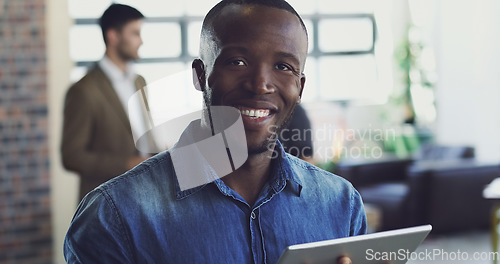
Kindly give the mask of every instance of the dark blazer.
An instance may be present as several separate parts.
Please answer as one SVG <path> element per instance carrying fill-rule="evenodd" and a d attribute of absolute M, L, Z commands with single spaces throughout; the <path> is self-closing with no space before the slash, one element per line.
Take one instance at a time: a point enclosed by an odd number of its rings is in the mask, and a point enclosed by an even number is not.
<path fill-rule="evenodd" d="M 104 73 L 97 63 L 82 79 L 70 87 L 66 95 L 64 107 L 64 119 L 61 150 L 63 164 L 66 169 L 79 173 L 80 179 L 80 200 L 87 193 L 102 183 L 125 172 L 127 160 L 138 153 L 135 147 L 128 116 L 108 77 Z M 135 81 L 136 89 L 142 89 L 146 84 L 143 77 L 138 76 Z"/>

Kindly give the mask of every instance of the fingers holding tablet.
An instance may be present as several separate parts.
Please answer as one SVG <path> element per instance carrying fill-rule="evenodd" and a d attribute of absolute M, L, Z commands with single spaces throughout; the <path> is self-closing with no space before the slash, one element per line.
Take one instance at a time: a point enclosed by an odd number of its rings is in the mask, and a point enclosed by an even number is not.
<path fill-rule="evenodd" d="M 352 262 L 350 258 L 345 256 L 341 256 L 341 258 L 340 256 L 337 262 L 337 264 L 352 264 Z"/>
<path fill-rule="evenodd" d="M 352 262 L 350 258 L 346 256 L 342 256 L 340 257 L 339 257 L 336 263 L 331 263 L 334 264 L 352 264 Z M 307 261 L 302 264 L 314 264 L 316 263 L 312 262 Z"/>

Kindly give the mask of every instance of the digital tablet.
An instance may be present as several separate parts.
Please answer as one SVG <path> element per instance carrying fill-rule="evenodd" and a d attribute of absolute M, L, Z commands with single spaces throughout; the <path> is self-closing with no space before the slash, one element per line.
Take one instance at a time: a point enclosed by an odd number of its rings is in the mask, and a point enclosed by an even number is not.
<path fill-rule="evenodd" d="M 389 262 L 392 264 L 403 264 L 412 259 L 419 259 L 414 251 L 425 238 L 432 229 L 431 225 L 419 226 L 350 237 L 295 245 L 287 247 L 279 259 L 278 264 L 335 264 L 337 260 L 340 256 L 347 256 L 351 258 L 353 264 L 366 263 L 380 264 Z"/>

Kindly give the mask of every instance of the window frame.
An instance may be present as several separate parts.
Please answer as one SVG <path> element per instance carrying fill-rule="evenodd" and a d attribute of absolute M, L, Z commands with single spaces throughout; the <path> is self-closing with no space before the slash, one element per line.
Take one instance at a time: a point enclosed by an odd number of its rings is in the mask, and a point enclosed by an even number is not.
<path fill-rule="evenodd" d="M 328 14 L 318 14 L 320 13 L 301 15 L 303 21 L 309 21 L 313 28 L 307 28 L 310 35 L 312 32 L 312 48 L 308 53 L 308 58 L 313 58 L 318 66 L 319 58 L 341 56 L 351 56 L 372 55 L 376 63 L 377 71 L 378 67 L 376 52 L 376 48 L 378 36 L 377 21 L 374 13 L 350 13 Z M 368 19 L 372 24 L 371 48 L 365 50 L 335 51 L 322 51 L 320 47 L 319 38 L 319 25 L 321 21 L 333 19 Z M 179 16 L 151 17 L 144 18 L 144 23 L 174 23 L 178 24 L 180 29 L 181 51 L 178 56 L 168 57 L 144 58 L 140 58 L 135 62 L 139 64 L 158 63 L 181 63 L 188 65 L 197 57 L 190 54 L 189 49 L 188 28 L 190 23 L 195 22 L 203 22 L 203 16 L 192 16 L 184 14 Z M 324 99 L 320 82 L 316 81 L 316 86 L 308 89 L 313 89 L 312 98 L 307 98 L 307 101 L 349 101 L 357 99 L 330 98 Z M 89 25 L 98 25 L 98 18 L 75 18 L 72 26 Z M 75 62 L 75 68 L 80 67 L 89 67 L 96 61 L 88 60 L 79 60 Z M 321 79 L 317 75 L 316 80 Z"/>

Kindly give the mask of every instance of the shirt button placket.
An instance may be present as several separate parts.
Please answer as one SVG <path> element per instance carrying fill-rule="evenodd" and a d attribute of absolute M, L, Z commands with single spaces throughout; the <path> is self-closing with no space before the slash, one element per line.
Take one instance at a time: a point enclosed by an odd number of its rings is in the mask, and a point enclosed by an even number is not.
<path fill-rule="evenodd" d="M 250 230 L 252 238 L 252 247 L 253 257 L 254 263 L 262 263 L 262 247 L 260 234 L 260 230 L 258 226 L 257 214 L 256 209 L 250 212 Z"/>

